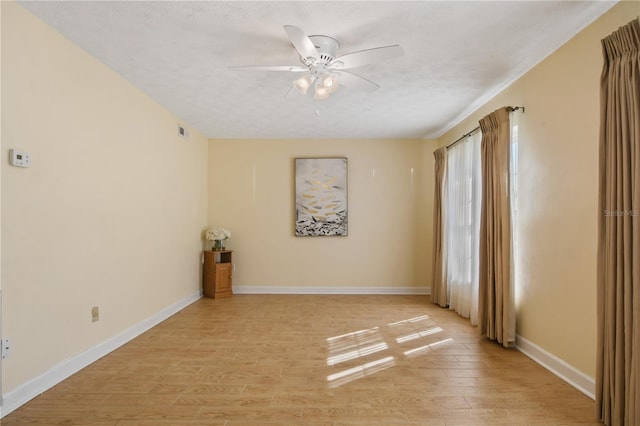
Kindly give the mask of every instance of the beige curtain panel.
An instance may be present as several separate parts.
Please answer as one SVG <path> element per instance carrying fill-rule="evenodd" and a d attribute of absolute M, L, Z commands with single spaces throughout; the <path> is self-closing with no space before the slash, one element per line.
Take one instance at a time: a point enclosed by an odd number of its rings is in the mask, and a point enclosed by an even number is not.
<path fill-rule="evenodd" d="M 435 162 L 434 212 L 433 233 L 433 275 L 432 302 L 444 307 L 448 306 L 448 294 L 446 274 L 446 248 L 444 234 L 446 231 L 446 214 L 445 210 L 446 202 L 446 179 L 447 147 L 442 147 L 434 152 Z"/>
<path fill-rule="evenodd" d="M 598 256 L 597 298 L 598 346 L 596 377 L 596 409 L 600 420 L 607 425 L 636 425 L 640 424 L 640 312 L 640 52 L 640 21 L 636 19 L 602 40 L 604 63 L 601 79 L 601 103 L 599 169 Z"/>
<path fill-rule="evenodd" d="M 479 289 L 478 322 L 480 332 L 486 335 L 489 339 L 494 340 L 508 347 L 515 342 L 515 315 L 513 305 L 513 290 L 511 280 L 511 217 L 509 176 L 510 138 L 510 126 L 509 113 L 506 107 L 497 110 L 480 120 L 480 127 L 482 132 L 481 151 L 482 173 L 482 195 L 480 229 Z"/>

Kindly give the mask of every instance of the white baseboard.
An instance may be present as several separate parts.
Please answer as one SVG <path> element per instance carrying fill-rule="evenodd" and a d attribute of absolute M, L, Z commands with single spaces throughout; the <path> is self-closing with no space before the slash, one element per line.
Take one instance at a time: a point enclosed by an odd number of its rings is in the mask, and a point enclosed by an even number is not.
<path fill-rule="evenodd" d="M 586 395 L 595 400 L 595 379 L 586 375 L 561 359 L 543 349 L 537 345 L 518 335 L 516 337 L 516 348 L 530 358 Z"/>
<path fill-rule="evenodd" d="M 275 286 L 234 286 L 233 289 L 234 294 L 310 294 L 325 295 L 334 294 L 352 295 L 356 294 L 365 295 L 427 295 L 432 293 L 430 287 L 334 287 L 330 286 L 326 287 L 297 287 Z"/>
<path fill-rule="evenodd" d="M 48 371 L 19 386 L 2 397 L 2 404 L 0 408 L 0 419 L 29 401 L 67 378 L 92 363 L 138 336 L 186 307 L 202 297 L 203 292 L 199 291 L 173 304 L 117 335 L 55 366 Z"/>

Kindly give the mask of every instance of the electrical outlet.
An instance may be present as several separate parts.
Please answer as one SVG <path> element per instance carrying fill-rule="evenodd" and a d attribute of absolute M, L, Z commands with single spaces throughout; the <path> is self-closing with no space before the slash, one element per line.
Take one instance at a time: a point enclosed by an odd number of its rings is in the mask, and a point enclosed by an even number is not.
<path fill-rule="evenodd" d="M 11 346 L 10 341 L 9 339 L 2 339 L 1 354 L 2 352 L 2 359 L 8 358 L 10 354 L 11 350 Z"/>
<path fill-rule="evenodd" d="M 97 322 L 99 319 L 99 308 L 98 306 L 94 306 L 91 311 L 92 321 L 93 322 Z"/>

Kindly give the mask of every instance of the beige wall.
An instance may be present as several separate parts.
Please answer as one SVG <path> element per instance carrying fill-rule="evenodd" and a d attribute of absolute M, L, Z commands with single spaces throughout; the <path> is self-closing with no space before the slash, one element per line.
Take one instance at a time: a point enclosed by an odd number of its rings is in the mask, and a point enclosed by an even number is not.
<path fill-rule="evenodd" d="M 9 148 L 24 149 L 32 154 L 33 164 L 28 170 L 2 164 L 2 243 L 3 336 L 12 339 L 12 355 L 2 362 L 4 394 L 64 361 L 116 335 L 173 304 L 200 291 L 200 235 L 206 226 L 207 192 L 207 140 L 192 128 L 188 141 L 177 136 L 178 120 L 120 77 L 14 3 L 2 1 L 2 162 L 6 162 Z M 100 320 L 92 324 L 90 312 L 93 305 L 100 306 Z"/>
<path fill-rule="evenodd" d="M 601 39 L 639 15 L 639 2 L 621 2 L 455 128 L 439 139 L 440 146 L 446 144 L 478 125 L 478 120 L 491 111 L 506 105 L 526 106 L 525 114 L 520 116 L 519 169 L 519 220 L 518 227 L 520 250 L 516 288 L 517 320 L 517 333 L 591 377 L 595 376 L 596 344 L 596 273 L 599 105 L 599 80 L 602 67 Z"/>
<path fill-rule="evenodd" d="M 310 287 L 336 287 L 333 292 L 345 287 L 381 287 L 395 291 L 402 287 L 415 287 L 424 290 L 430 286 L 431 213 L 433 161 L 431 154 L 436 142 L 416 140 L 211 140 L 209 152 L 209 225 L 227 227 L 233 235 L 226 245 L 235 250 L 234 287 L 253 286 L 286 287 L 298 292 Z M 340 156 L 348 158 L 349 235 L 345 237 L 294 237 L 294 157 Z"/>

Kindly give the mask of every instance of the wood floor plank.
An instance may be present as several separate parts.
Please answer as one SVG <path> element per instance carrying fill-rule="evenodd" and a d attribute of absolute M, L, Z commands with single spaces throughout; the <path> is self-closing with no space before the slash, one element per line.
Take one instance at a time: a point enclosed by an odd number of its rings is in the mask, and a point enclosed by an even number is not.
<path fill-rule="evenodd" d="M 593 401 L 516 350 L 504 348 L 479 336 L 477 329 L 451 311 L 437 307 L 424 296 L 322 295 L 236 295 L 227 299 L 201 299 L 165 321 L 46 392 L 2 419 L 2 425 L 164 426 L 245 425 L 369 425 L 476 425 L 489 424 L 578 425 L 598 424 L 594 417 Z"/>

